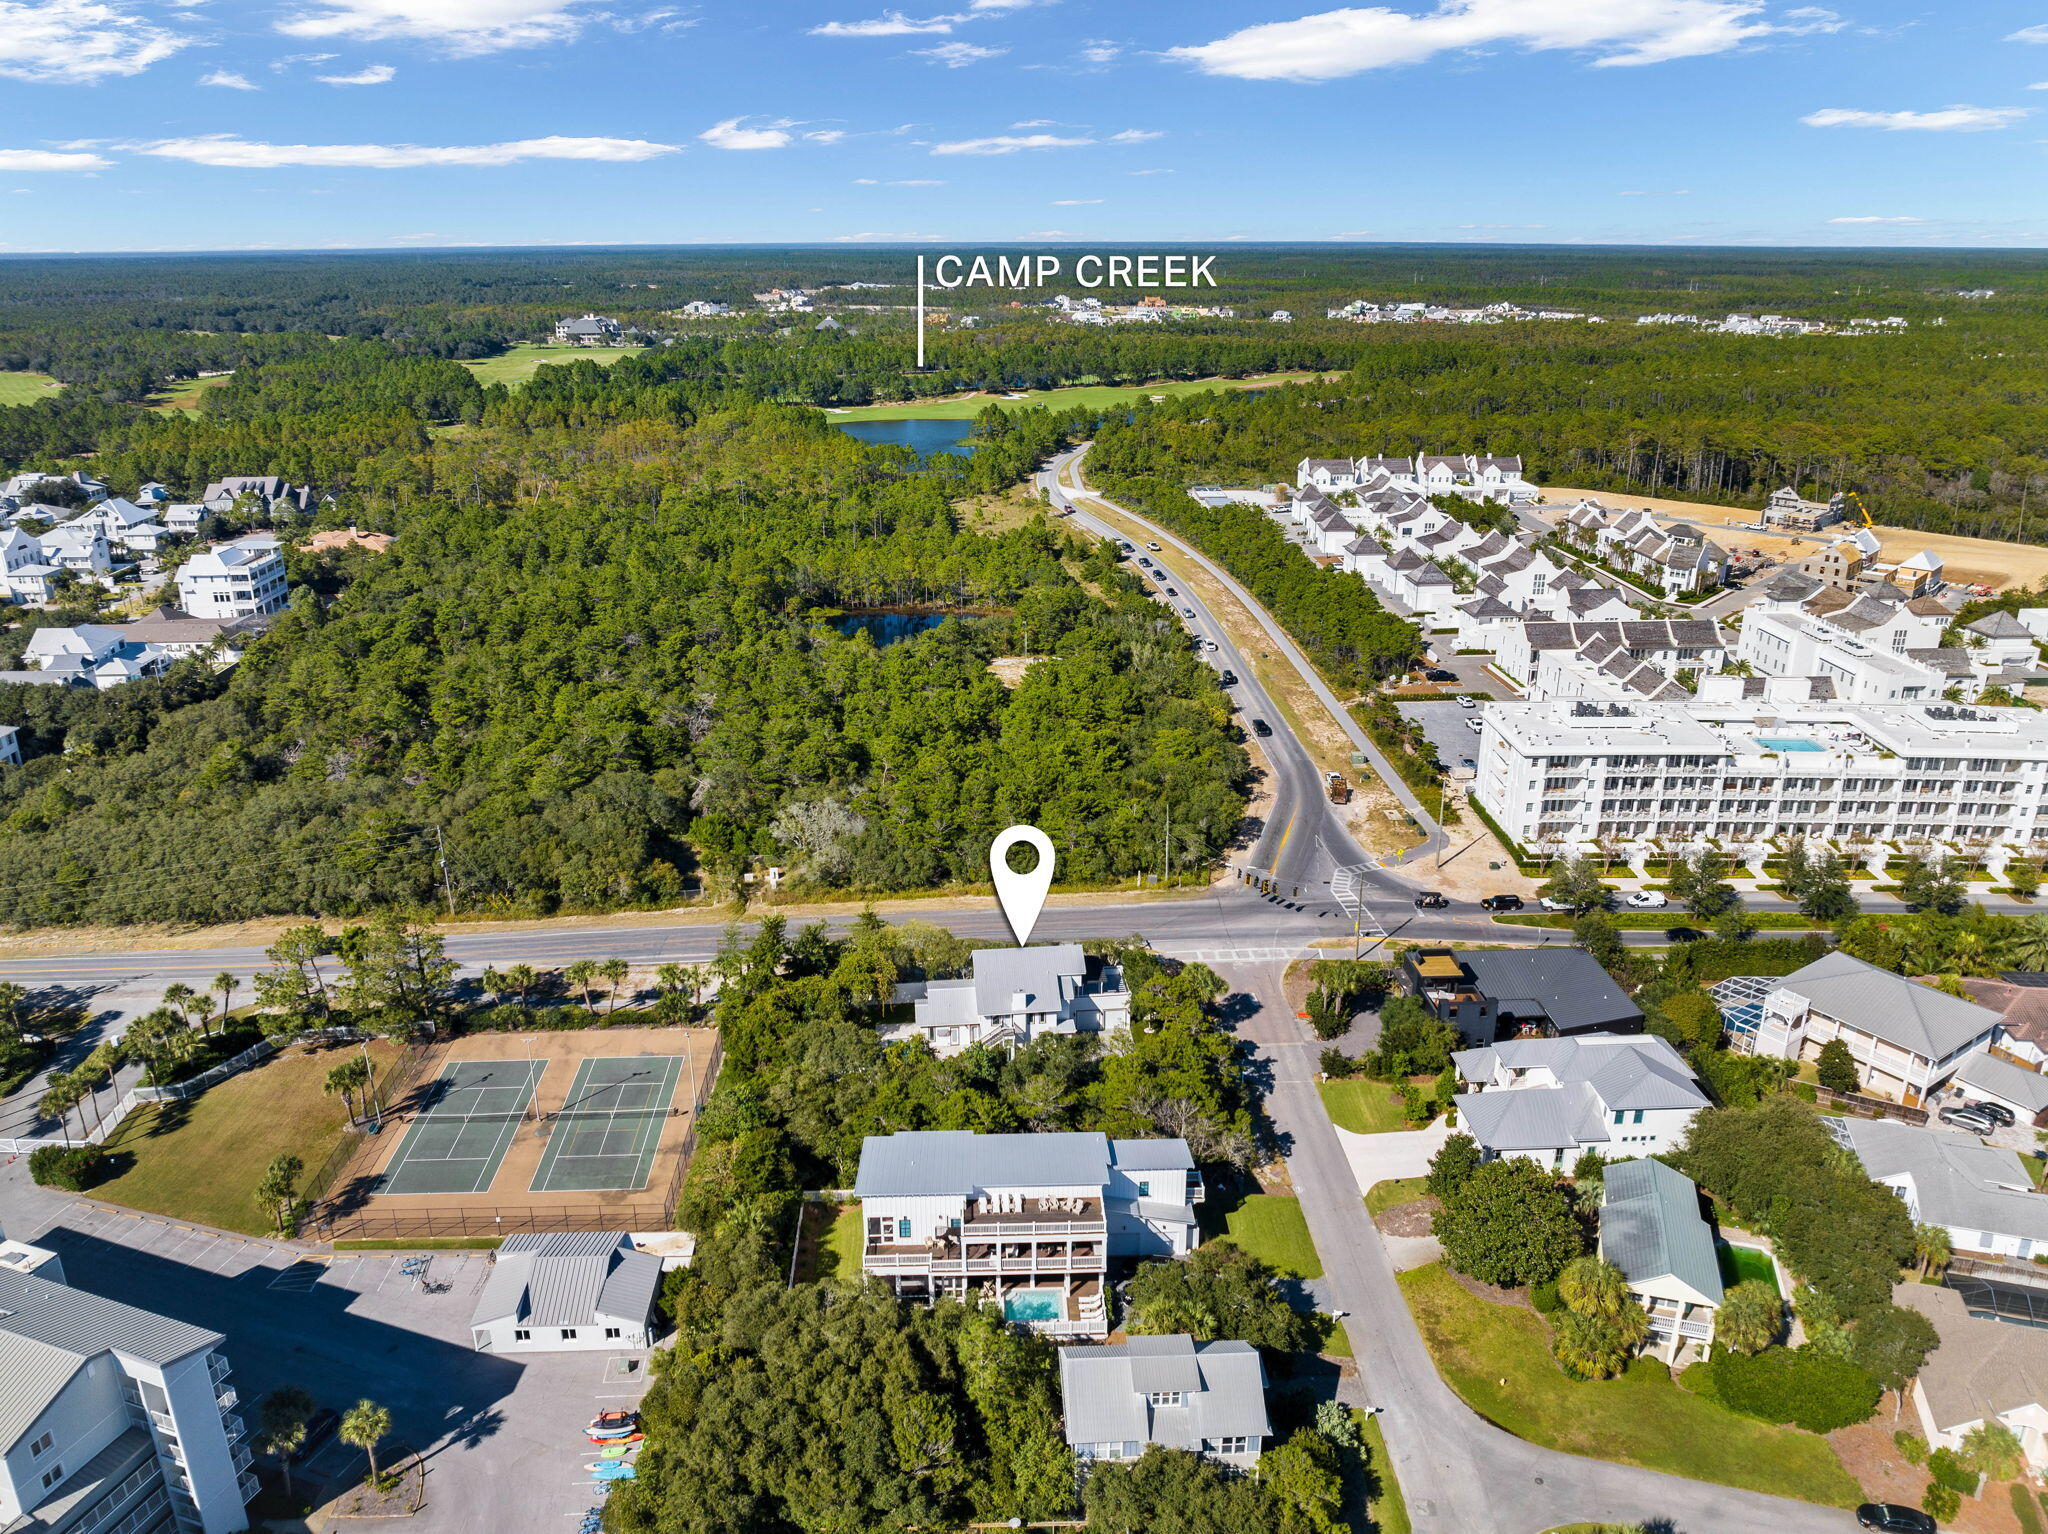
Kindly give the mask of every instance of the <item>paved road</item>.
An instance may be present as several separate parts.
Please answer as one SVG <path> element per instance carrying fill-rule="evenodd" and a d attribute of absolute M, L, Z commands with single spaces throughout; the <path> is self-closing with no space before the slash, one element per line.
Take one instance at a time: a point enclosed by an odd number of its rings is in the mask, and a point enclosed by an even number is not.
<path fill-rule="evenodd" d="M 1261 1004 L 1242 1029 L 1270 1069 L 1272 1084 L 1265 1106 L 1287 1151 L 1289 1170 L 1325 1273 L 1317 1291 L 1331 1307 L 1348 1312 L 1345 1323 L 1369 1401 L 1380 1409 L 1391 1458 L 1418 1534 L 1526 1534 L 1580 1521 L 1667 1526 L 1683 1534 L 1717 1534 L 1740 1529 L 1769 1529 L 1775 1534 L 1840 1534 L 1856 1526 L 1845 1512 L 1735 1490 L 1541 1449 L 1495 1428 L 1465 1406 L 1441 1379 L 1410 1317 L 1385 1246 L 1364 1210 L 1362 1196 L 1313 1081 L 1318 1049 L 1283 1006 L 1284 964 L 1231 965 L 1225 977 Z"/>

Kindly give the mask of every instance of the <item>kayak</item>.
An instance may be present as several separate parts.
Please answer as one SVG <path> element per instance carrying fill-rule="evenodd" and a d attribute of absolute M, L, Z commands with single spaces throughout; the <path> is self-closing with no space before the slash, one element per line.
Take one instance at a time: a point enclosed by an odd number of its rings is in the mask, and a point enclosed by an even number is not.
<path fill-rule="evenodd" d="M 611 1445 L 636 1444 L 644 1440 L 644 1433 L 637 1431 L 624 1435 L 588 1435 L 590 1442 L 594 1444 Z"/>
<path fill-rule="evenodd" d="M 636 1451 L 639 1444 L 621 1444 L 605 1447 L 599 1452 L 598 1459 L 603 1460 L 620 1459 Z"/>
<path fill-rule="evenodd" d="M 629 1480 L 636 1478 L 636 1469 L 631 1465 L 614 1461 L 594 1463 L 586 1467 L 598 1481 Z"/>
<path fill-rule="evenodd" d="M 586 1430 L 593 1438 L 625 1435 L 636 1431 L 639 1425 L 638 1413 L 624 1411 L 600 1412 L 587 1425 Z"/>

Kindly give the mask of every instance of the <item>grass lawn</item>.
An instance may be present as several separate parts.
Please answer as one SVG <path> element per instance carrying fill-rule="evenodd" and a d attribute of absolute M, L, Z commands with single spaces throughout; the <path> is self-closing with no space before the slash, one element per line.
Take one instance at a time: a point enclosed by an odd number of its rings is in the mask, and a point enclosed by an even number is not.
<path fill-rule="evenodd" d="M 1369 1448 L 1371 1467 L 1378 1481 L 1378 1493 L 1368 1501 L 1368 1515 L 1375 1534 L 1411 1534 L 1411 1526 L 1404 1499 L 1390 1461 L 1377 1415 L 1354 1412 L 1362 1436 Z"/>
<path fill-rule="evenodd" d="M 195 413 L 200 409 L 207 392 L 229 382 L 228 375 L 182 380 L 172 386 L 154 392 L 147 396 L 149 408 L 158 412 L 178 412 Z"/>
<path fill-rule="evenodd" d="M 829 409 L 833 422 L 917 419 L 972 419 L 991 404 L 1005 410 L 1039 408 L 1066 409 L 1080 407 L 1096 408 L 1137 403 L 1154 395 L 1173 396 L 1310 381 L 1324 376 L 1313 371 L 1252 376 L 1241 380 L 1216 379 L 1166 382 L 1131 386 L 1080 386 L 1028 392 L 1015 399 L 986 394 L 902 403 Z"/>
<path fill-rule="evenodd" d="M 1365 1195 L 1365 1205 L 1369 1215 L 1376 1216 L 1393 1207 L 1419 1199 L 1427 1195 L 1426 1177 L 1418 1177 L 1389 1180 L 1374 1184 Z"/>
<path fill-rule="evenodd" d="M 1406 1130 L 1412 1127 L 1405 1117 L 1402 1104 L 1395 1098 L 1393 1084 L 1359 1078 L 1321 1082 L 1320 1089 L 1326 1109 L 1332 1121 L 1340 1128 L 1358 1133 L 1376 1133 Z"/>
<path fill-rule="evenodd" d="M 32 372 L 0 372 L 0 407 L 28 404 L 40 399 L 52 397 L 64 387 L 48 375 Z"/>
<path fill-rule="evenodd" d="M 1297 1199 L 1286 1195 L 1254 1195 L 1246 1198 L 1227 1215 L 1223 1233 L 1235 1244 L 1286 1276 L 1301 1279 L 1318 1279 L 1324 1274 Z"/>
<path fill-rule="evenodd" d="M 1662 1363 L 1640 1359 L 1620 1379 L 1579 1383 L 1566 1379 L 1550 1357 L 1546 1326 L 1532 1311 L 1486 1303 L 1469 1293 L 1438 1263 L 1400 1275 L 1399 1283 L 1443 1377 L 1468 1405 L 1505 1430 L 1546 1447 L 1779 1496 L 1846 1507 L 1861 1502 L 1861 1493 L 1824 1438 L 1792 1428 L 1769 1425 L 1729 1411 L 1678 1387 Z"/>
<path fill-rule="evenodd" d="M 818 1262 L 817 1277 L 819 1281 L 834 1279 L 858 1285 L 860 1281 L 863 1243 L 861 1213 L 859 1204 L 849 1204 L 839 1210 L 823 1242 Z"/>
<path fill-rule="evenodd" d="M 1755 1248 L 1722 1244 L 1718 1252 L 1723 1283 L 1727 1288 L 1744 1281 L 1759 1281 L 1767 1284 L 1782 1297 L 1774 1265 L 1767 1253 Z"/>
<path fill-rule="evenodd" d="M 515 388 L 530 381 L 539 367 L 576 361 L 590 361 L 602 366 L 609 366 L 628 356 L 640 354 L 637 348 L 590 348 L 536 344 L 519 344 L 497 357 L 464 363 L 484 385 L 498 383 Z"/>
<path fill-rule="evenodd" d="M 121 1173 L 89 1191 L 96 1198 L 194 1222 L 260 1236 L 272 1233 L 269 1219 L 253 1202 L 252 1193 L 274 1155 L 296 1153 L 309 1171 L 321 1165 L 343 1133 L 345 1110 L 341 1099 L 321 1090 L 327 1071 L 353 1054 L 351 1048 L 291 1049 L 222 1082 L 188 1102 L 150 1105 L 132 1114 L 106 1144 L 127 1166 Z M 370 1045 L 373 1062 L 381 1071 L 396 1048 L 381 1042 Z"/>

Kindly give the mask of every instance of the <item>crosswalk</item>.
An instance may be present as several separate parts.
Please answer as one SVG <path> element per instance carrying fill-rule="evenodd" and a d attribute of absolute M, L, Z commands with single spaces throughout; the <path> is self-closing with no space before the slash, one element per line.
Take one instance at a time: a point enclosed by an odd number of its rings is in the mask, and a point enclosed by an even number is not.
<path fill-rule="evenodd" d="M 1276 962 L 1290 961 L 1308 951 L 1307 942 L 1289 947 L 1183 947 L 1172 945 L 1158 945 L 1154 951 L 1166 957 L 1212 965 L 1219 964 Z"/>
<path fill-rule="evenodd" d="M 1383 923 L 1374 915 L 1364 899 L 1363 874 L 1378 864 L 1363 863 L 1341 867 L 1333 873 L 1330 884 L 1332 897 L 1355 923 L 1361 936 L 1382 937 L 1387 935 Z"/>

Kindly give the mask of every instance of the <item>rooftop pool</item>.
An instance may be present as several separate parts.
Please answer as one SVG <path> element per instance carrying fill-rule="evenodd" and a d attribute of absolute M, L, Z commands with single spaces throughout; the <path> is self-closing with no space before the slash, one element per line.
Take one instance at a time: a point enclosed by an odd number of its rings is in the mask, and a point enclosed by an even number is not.
<path fill-rule="evenodd" d="M 1821 752 L 1824 748 L 1813 740 L 1803 738 L 1782 738 L 1758 737 L 1758 744 L 1767 750 L 1783 752 Z"/>

